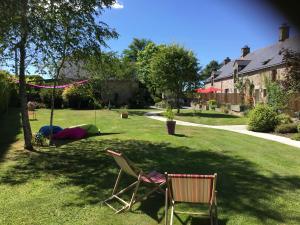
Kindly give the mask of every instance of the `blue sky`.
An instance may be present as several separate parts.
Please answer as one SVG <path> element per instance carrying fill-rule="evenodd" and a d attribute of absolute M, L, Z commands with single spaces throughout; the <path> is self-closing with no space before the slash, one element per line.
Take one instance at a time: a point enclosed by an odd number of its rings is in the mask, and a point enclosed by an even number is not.
<path fill-rule="evenodd" d="M 119 0 L 114 8 L 106 10 L 100 19 L 112 27 L 116 29 L 120 36 L 115 40 L 108 41 L 111 50 L 121 53 L 130 43 L 134 37 L 150 39 L 156 43 L 178 43 L 195 52 L 201 66 L 203 66 L 213 59 L 221 61 L 228 56 L 233 59 L 240 56 L 241 47 L 247 44 L 253 50 L 268 46 L 278 41 L 278 28 L 284 22 L 288 22 L 287 19 L 275 11 L 271 6 L 266 4 L 261 0 L 176 0 Z M 296 35 L 295 29 L 291 28 L 291 36 Z"/>

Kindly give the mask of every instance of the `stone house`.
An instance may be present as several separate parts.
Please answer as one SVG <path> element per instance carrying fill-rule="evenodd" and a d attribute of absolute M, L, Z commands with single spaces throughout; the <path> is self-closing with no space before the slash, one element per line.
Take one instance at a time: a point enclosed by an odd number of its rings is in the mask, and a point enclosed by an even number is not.
<path fill-rule="evenodd" d="M 109 100 L 113 105 L 128 105 L 135 96 L 139 89 L 139 82 L 134 79 L 110 79 L 105 82 L 105 90 L 101 93 L 104 99 L 102 100 L 107 104 Z M 60 74 L 62 79 L 73 80 L 82 80 L 89 79 L 91 76 L 85 68 L 83 62 L 71 63 L 73 62 L 66 62 Z"/>
<path fill-rule="evenodd" d="M 286 48 L 295 52 L 300 52 L 300 37 L 289 38 L 289 25 L 283 24 L 279 29 L 279 38 L 278 42 L 270 46 L 250 52 L 250 48 L 246 45 L 241 50 L 241 57 L 233 60 L 227 57 L 224 61 L 222 67 L 217 71 L 212 72 L 212 76 L 205 81 L 205 89 L 212 86 L 221 89 L 221 93 L 225 94 L 234 93 L 239 93 L 235 85 L 238 79 L 248 80 L 254 84 L 254 91 L 253 95 L 255 103 L 266 101 L 267 92 L 266 91 L 265 80 L 268 79 L 272 81 L 281 80 L 285 78 L 285 66 L 283 60 L 283 53 Z"/>

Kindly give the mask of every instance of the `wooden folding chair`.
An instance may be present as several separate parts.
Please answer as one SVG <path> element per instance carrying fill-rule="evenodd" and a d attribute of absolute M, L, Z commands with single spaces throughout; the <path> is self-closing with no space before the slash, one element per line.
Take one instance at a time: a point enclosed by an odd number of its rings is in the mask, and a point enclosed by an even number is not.
<path fill-rule="evenodd" d="M 142 200 L 148 196 L 155 191 L 159 191 L 165 193 L 162 187 L 166 182 L 165 176 L 155 171 L 153 171 L 147 174 L 143 173 L 143 171 L 134 166 L 132 162 L 126 158 L 123 154 L 111 150 L 107 150 L 108 154 L 113 157 L 117 164 L 119 165 L 120 169 L 117 179 L 114 186 L 112 194 L 108 199 L 104 200 L 104 203 L 114 210 L 116 214 L 126 210 L 130 210 L 135 203 Z M 135 178 L 137 180 L 122 190 L 118 191 L 119 182 L 123 173 L 125 173 L 130 176 Z M 141 183 L 148 184 L 152 186 L 151 190 L 142 196 L 137 196 L 138 189 Z M 119 196 L 132 189 L 133 189 L 131 200 L 127 202 Z M 108 202 L 114 199 L 118 200 L 123 206 L 121 209 L 116 209 L 110 204 Z"/>
<path fill-rule="evenodd" d="M 167 225 L 168 221 L 168 204 L 170 201 L 171 207 L 171 212 L 170 225 L 173 225 L 174 214 L 179 220 L 182 224 L 186 224 L 181 219 L 178 214 L 203 215 L 208 215 L 210 218 L 211 225 L 217 225 L 217 195 L 216 186 L 217 174 L 211 175 L 203 175 L 181 174 L 169 174 L 165 173 L 167 181 L 167 185 L 165 199 L 165 225 Z M 175 203 L 181 203 L 179 202 L 192 203 L 200 203 L 208 205 L 208 213 L 195 212 L 175 211 Z"/>

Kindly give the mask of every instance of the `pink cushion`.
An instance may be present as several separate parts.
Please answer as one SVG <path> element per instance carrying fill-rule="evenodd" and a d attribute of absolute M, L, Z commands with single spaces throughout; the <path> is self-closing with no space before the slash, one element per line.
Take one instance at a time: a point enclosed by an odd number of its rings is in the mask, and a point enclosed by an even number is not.
<path fill-rule="evenodd" d="M 73 128 L 67 128 L 59 132 L 54 135 L 53 136 L 54 139 L 81 139 L 85 137 L 86 137 L 87 133 L 84 129 L 77 127 Z"/>
<path fill-rule="evenodd" d="M 152 181 L 155 183 L 160 184 L 160 183 L 164 183 L 166 180 L 164 175 L 155 171 L 153 171 L 148 174 L 146 175 L 148 176 L 142 176 L 142 180 L 145 182 L 149 183 L 153 183 L 151 182 Z M 151 181 L 148 178 L 149 177 L 151 179 Z"/>

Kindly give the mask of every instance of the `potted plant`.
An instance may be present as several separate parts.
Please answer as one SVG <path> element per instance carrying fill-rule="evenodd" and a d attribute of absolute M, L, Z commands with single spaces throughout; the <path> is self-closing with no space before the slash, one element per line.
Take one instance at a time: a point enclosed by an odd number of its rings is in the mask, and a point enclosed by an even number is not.
<path fill-rule="evenodd" d="M 174 135 L 175 133 L 175 131 L 176 121 L 172 120 L 174 119 L 174 114 L 172 110 L 172 108 L 167 108 L 167 112 L 166 110 L 165 115 L 167 119 L 166 123 L 167 129 L 169 135 Z"/>
<path fill-rule="evenodd" d="M 120 111 L 121 113 L 121 118 L 128 118 L 128 113 L 127 106 L 123 106 L 125 107 L 122 107 Z"/>

